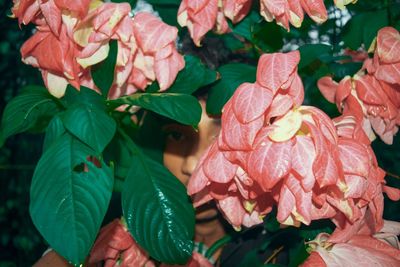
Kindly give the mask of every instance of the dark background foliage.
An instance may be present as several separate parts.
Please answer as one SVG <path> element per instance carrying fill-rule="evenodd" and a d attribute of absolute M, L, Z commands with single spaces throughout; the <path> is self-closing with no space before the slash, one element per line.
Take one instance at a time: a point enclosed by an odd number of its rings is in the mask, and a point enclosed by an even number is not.
<path fill-rule="evenodd" d="M 400 29 L 400 1 L 361 0 L 355 5 L 349 5 L 348 10 L 353 22 L 347 23 L 341 18 L 346 14 L 330 7 L 330 19 L 319 27 L 307 17 L 300 29 L 293 29 L 288 33 L 274 23 L 255 23 L 259 17 L 256 6 L 254 13 L 234 28 L 234 33 L 219 37 L 209 34 L 201 49 L 193 47 L 190 40 L 185 37 L 187 30 L 182 30 L 183 49 L 189 53 L 198 55 L 210 68 L 217 69 L 219 65 L 234 61 L 256 65 L 256 58 L 263 52 L 273 52 L 301 47 L 302 62 L 298 70 L 304 81 L 306 93 L 305 103 L 319 107 L 331 115 L 336 115 L 336 107 L 324 100 L 315 85 L 318 78 L 331 72 L 338 79 L 346 75 L 355 73 L 360 66 L 356 64 L 337 64 L 334 59 L 344 47 L 358 48 L 361 43 L 370 43 L 379 28 L 389 24 Z M 33 225 L 28 212 L 29 192 L 30 183 L 34 168 L 41 154 L 43 138 L 41 134 L 28 133 L 10 137 L 0 151 L 0 267 L 11 266 L 31 266 L 48 247 Z M 25 84 L 42 84 L 39 72 L 21 62 L 19 50 L 23 42 L 31 36 L 33 27 L 25 26 L 20 29 L 16 20 L 8 17 L 13 1 L 0 0 L 0 115 L 8 101 L 17 94 Z M 393 174 L 400 175 L 400 138 L 396 137 L 391 147 L 378 140 L 373 143 L 373 147 L 382 168 Z M 167 23 L 176 24 L 176 8 L 180 1 L 150 1 Z M 384 218 L 400 221 L 400 204 L 386 201 Z M 389 184 L 400 186 L 400 180 L 392 177 L 387 177 Z M 245 43 L 238 41 L 237 35 L 243 36 Z M 328 8 L 334 1 L 326 1 Z M 315 46 L 315 42 L 327 44 Z M 250 31 L 248 25 L 253 25 Z"/>

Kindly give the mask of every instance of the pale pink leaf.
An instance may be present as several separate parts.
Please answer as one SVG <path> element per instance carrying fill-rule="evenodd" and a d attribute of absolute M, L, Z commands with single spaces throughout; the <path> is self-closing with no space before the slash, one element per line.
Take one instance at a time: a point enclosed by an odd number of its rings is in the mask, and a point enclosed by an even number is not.
<path fill-rule="evenodd" d="M 337 83 L 334 81 L 333 81 L 332 77 L 326 76 L 321 78 L 320 78 L 317 83 L 317 85 L 320 91 L 325 98 L 327 100 L 332 103 L 335 103 L 336 91 L 337 93 L 338 87 L 338 83 Z"/>
<path fill-rule="evenodd" d="M 398 31 L 394 28 L 390 27 L 384 27 L 378 31 L 377 40 L 377 52 L 382 63 L 395 63 L 400 61 L 400 35 Z"/>
<path fill-rule="evenodd" d="M 253 84 L 249 83 L 242 83 L 236 90 L 234 95 L 232 99 L 233 110 L 238 120 L 242 123 L 248 123 L 262 116 L 271 103 L 272 99 L 272 92 L 265 88 L 260 86 L 256 83 Z"/>
<path fill-rule="evenodd" d="M 218 145 L 215 141 L 211 146 L 207 157 L 204 161 L 203 166 L 203 171 L 210 181 L 221 183 L 226 183 L 230 182 L 233 178 L 237 170 L 238 166 L 233 164 L 227 160 L 222 152 L 218 150 Z"/>
<path fill-rule="evenodd" d="M 269 190 L 277 184 L 281 178 L 288 174 L 290 170 L 291 166 L 291 156 L 292 142 L 290 141 L 279 143 L 272 142 L 266 139 L 263 143 L 249 154 L 247 171 L 252 178 L 256 180 L 259 184 L 265 191 Z"/>
<path fill-rule="evenodd" d="M 283 53 L 265 54 L 260 57 L 257 70 L 257 82 L 261 85 L 268 88 L 275 94 L 278 90 L 289 78 L 289 77 L 296 69 L 300 59 L 300 55 L 298 51 L 295 51 L 287 53 Z"/>
<path fill-rule="evenodd" d="M 301 3 L 304 10 L 314 21 L 318 23 L 322 23 L 326 21 L 328 17 L 327 11 L 323 0 L 301 0 Z"/>
<path fill-rule="evenodd" d="M 233 111 L 232 107 L 232 103 L 230 100 L 224 107 L 222 118 L 222 138 L 227 145 L 231 148 L 237 150 L 250 150 L 258 131 L 262 128 L 264 120 L 262 116 L 255 120 L 249 123 L 245 124 L 240 123 L 236 117 Z"/>
<path fill-rule="evenodd" d="M 314 185 L 315 181 L 314 173 L 312 169 L 313 163 L 315 159 L 315 154 L 316 156 L 314 145 L 311 138 L 307 136 L 296 136 L 296 142 L 292 149 L 292 167 L 295 172 L 300 176 L 299 179 L 305 191 L 311 191 Z"/>
<path fill-rule="evenodd" d="M 370 164 L 368 154 L 365 146 L 359 143 L 355 140 L 347 139 L 340 139 L 338 144 L 340 159 L 342 163 L 344 172 L 347 174 L 359 175 L 360 176 L 367 177 L 370 170 Z"/>

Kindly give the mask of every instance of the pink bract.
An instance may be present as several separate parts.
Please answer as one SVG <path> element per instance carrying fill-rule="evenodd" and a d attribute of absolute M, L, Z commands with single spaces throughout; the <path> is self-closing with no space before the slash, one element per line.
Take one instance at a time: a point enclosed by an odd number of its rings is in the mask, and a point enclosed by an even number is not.
<path fill-rule="evenodd" d="M 104 261 L 104 266 L 114 267 L 115 266 L 142 266 L 151 267 L 156 265 L 149 259 L 148 255 L 144 250 L 139 247 L 125 227 L 118 218 L 116 219 L 102 228 L 90 254 L 89 261 L 89 266 L 97 266 L 96 264 Z"/>
<path fill-rule="evenodd" d="M 331 242 L 346 242 L 363 227 L 363 233 L 371 235 L 382 229 L 383 192 L 388 192 L 388 196 L 394 199 L 400 198 L 400 191 L 386 186 L 384 179 L 385 173 L 378 166 L 368 138 L 364 133 L 359 119 L 363 117 L 361 109 L 355 116 L 348 115 L 356 102 L 343 107 L 344 115 L 333 121 L 322 111 L 314 107 L 302 106 L 304 92 L 301 80 L 296 72 L 300 53 L 296 52 L 268 54 L 261 56 L 257 70 L 257 82 L 241 84 L 223 109 L 222 120 L 222 129 L 219 136 L 203 157 L 193 174 L 188 186 L 188 192 L 193 198 L 196 207 L 214 199 L 224 216 L 236 230 L 243 225 L 247 227 L 261 223 L 264 217 L 276 206 L 277 210 L 277 219 L 281 224 L 298 226 L 302 223 L 308 225 L 314 220 L 323 219 L 331 219 L 337 227 L 331 238 Z M 327 78 L 321 82 L 328 89 L 334 85 L 337 93 L 333 94 L 328 90 L 323 91 L 328 98 L 333 101 L 337 99 L 346 99 L 351 96 L 350 79 L 339 85 L 334 84 L 332 80 Z M 374 83 L 361 81 L 357 92 L 361 92 L 363 100 L 373 105 L 383 104 L 364 87 Z"/>
<path fill-rule="evenodd" d="M 381 267 L 397 266 L 400 261 L 399 249 L 368 235 L 354 235 L 347 242 L 330 243 L 328 234 L 323 233 L 318 235 L 316 239 L 308 243 L 313 251 L 309 257 L 301 266 L 305 267 L 318 266 L 322 267 L 327 266 L 383 266 Z"/>
<path fill-rule="evenodd" d="M 398 132 L 398 127 L 400 124 L 400 55 L 398 52 L 400 48 L 400 35 L 398 31 L 390 27 L 385 27 L 378 32 L 375 54 L 373 59 L 365 59 L 363 69 L 352 77 L 346 77 L 339 83 L 335 82 L 329 77 L 323 77 L 318 82 L 318 87 L 327 100 L 336 104 L 345 117 L 353 117 L 362 128 L 371 141 L 375 139 L 375 133 L 387 144 L 392 144 L 394 135 Z"/>
<path fill-rule="evenodd" d="M 177 29 L 166 24 L 153 15 L 146 13 L 138 13 L 134 18 L 130 17 L 131 6 L 127 3 L 112 3 L 94 2 L 90 5 L 89 1 L 74 1 L 74 5 L 61 0 L 37 1 L 22 0 L 14 2 L 13 15 L 18 18 L 20 23 L 26 24 L 30 22 L 37 24 L 37 31 L 21 48 L 22 57 L 24 62 L 40 69 L 46 86 L 55 97 L 63 97 L 68 83 L 78 89 L 83 85 L 98 91 L 90 75 L 90 67 L 104 60 L 109 54 L 109 41 L 116 40 L 118 44 L 118 52 L 113 84 L 108 96 L 110 98 L 117 98 L 121 96 L 133 94 L 138 90 L 144 90 L 148 85 L 157 80 L 161 91 L 166 90 L 174 81 L 178 72 L 184 67 L 185 63 L 182 56 L 176 50 Z"/>
<path fill-rule="evenodd" d="M 249 11 L 251 6 L 251 0 L 183 0 L 178 11 L 178 22 L 183 27 L 188 27 L 189 32 L 194 42 L 197 46 L 201 46 L 201 41 L 207 32 L 213 30 L 217 33 L 220 34 L 226 33 L 230 31 L 226 18 L 229 18 L 233 23 L 237 23 L 245 17 Z"/>

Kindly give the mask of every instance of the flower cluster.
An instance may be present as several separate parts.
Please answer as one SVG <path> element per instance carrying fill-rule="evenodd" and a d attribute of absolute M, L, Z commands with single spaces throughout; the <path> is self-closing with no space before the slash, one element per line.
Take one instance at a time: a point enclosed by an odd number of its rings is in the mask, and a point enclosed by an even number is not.
<path fill-rule="evenodd" d="M 125 227 L 119 219 L 116 219 L 102 228 L 90 254 L 89 261 L 90 266 L 97 266 L 98 263 L 104 262 L 104 266 L 143 266 L 150 267 L 155 266 L 145 251 L 139 247 Z"/>
<path fill-rule="evenodd" d="M 197 46 L 200 46 L 200 43 L 204 35 L 213 28 L 216 33 L 222 34 L 230 31 L 226 18 L 229 18 L 233 23 L 237 23 L 245 17 L 251 8 L 252 1 L 250 0 L 183 0 L 178 11 L 178 22 L 183 27 L 188 27 L 191 36 Z"/>
<path fill-rule="evenodd" d="M 138 13 L 132 19 L 130 15 L 131 9 L 129 3 L 104 3 L 100 1 L 77 0 L 73 3 L 57 0 L 40 1 L 22 0 L 15 0 L 12 11 L 14 16 L 18 18 L 20 23 L 26 24 L 32 22 L 37 25 L 37 29 L 33 36 L 22 45 L 21 52 L 24 62 L 40 69 L 45 83 L 50 92 L 57 97 L 63 96 L 68 83 L 79 89 L 81 85 L 97 90 L 92 79 L 90 70 L 92 66 L 102 61 L 109 55 L 110 41 L 116 40 L 118 44 L 118 51 L 113 84 L 109 94 L 110 99 L 134 93 L 139 89 L 143 90 L 152 82 L 157 80 L 161 91 L 166 90 L 173 82 L 177 74 L 184 66 L 184 59 L 176 50 L 177 29 L 165 24 L 156 17 L 148 13 Z"/>
<path fill-rule="evenodd" d="M 272 210 L 273 206 L 277 206 L 277 219 L 281 224 L 290 225 L 310 224 L 313 220 L 330 219 L 338 226 L 331 239 L 346 241 L 363 225 L 368 225 L 369 233 L 375 233 L 382 227 L 383 191 L 387 192 L 390 198 L 398 199 L 400 195 L 398 190 L 385 186 L 384 173 L 378 166 L 368 138 L 364 138 L 365 143 L 353 139 L 358 125 L 347 118 L 336 119 L 335 123 L 324 113 L 315 107 L 301 106 L 304 92 L 301 80 L 297 73 L 297 65 L 299 61 L 299 52 L 267 54 L 261 57 L 258 66 L 256 83 L 245 83 L 238 87 L 233 96 L 224 107 L 222 118 L 222 130 L 217 140 L 213 143 L 200 161 L 189 182 L 188 193 L 193 196 L 195 206 L 199 206 L 208 201 L 214 199 L 227 220 L 237 229 L 242 225 L 251 226 L 262 222 L 262 218 Z"/>
<path fill-rule="evenodd" d="M 333 81 L 331 77 L 323 77 L 318 82 L 318 87 L 327 100 L 336 104 L 339 110 L 345 117 L 353 116 L 363 128 L 371 141 L 375 139 L 374 131 L 386 144 L 392 144 L 394 135 L 398 132 L 398 127 L 400 123 L 400 76 L 398 70 L 400 67 L 400 35 L 398 31 L 390 27 L 385 27 L 378 32 L 374 56 L 372 59 L 368 58 L 364 61 L 364 65 L 362 69 L 352 77 L 347 76 L 338 83 Z"/>
<path fill-rule="evenodd" d="M 328 18 L 327 10 L 323 0 L 290 0 L 286 1 L 274 0 L 260 0 L 260 13 L 266 20 L 270 22 L 275 19 L 277 24 L 283 27 L 289 31 L 290 29 L 290 24 L 298 28 L 300 27 L 303 21 L 305 12 L 313 20 L 317 23 L 321 23 L 325 22 Z M 358 0 L 334 0 L 335 5 L 340 9 L 344 9 L 346 4 L 354 3 Z"/>
<path fill-rule="evenodd" d="M 368 266 L 372 265 L 387 266 L 397 266 L 400 260 L 399 251 L 399 246 L 397 236 L 400 232 L 400 224 L 396 222 L 385 221 L 385 227 L 380 231 L 382 232 L 373 236 L 365 235 L 358 233 L 345 242 L 332 242 L 329 240 L 330 236 L 324 233 L 318 235 L 315 240 L 308 242 L 309 246 L 312 251 L 307 260 L 300 266 L 305 267 L 319 266 L 323 267 L 332 266 L 352 266 L 355 264 L 358 266 Z"/>
<path fill-rule="evenodd" d="M 247 14 L 251 8 L 252 0 L 183 0 L 178 11 L 178 22 L 183 27 L 187 26 L 194 43 L 200 47 L 201 40 L 210 29 L 219 34 L 226 33 L 230 31 L 226 18 L 228 18 L 234 23 L 241 21 Z M 326 21 L 328 17 L 327 11 L 323 0 L 291 0 L 287 1 L 277 0 L 260 0 L 260 13 L 267 21 L 271 22 L 275 19 L 277 23 L 289 31 L 291 24 L 296 27 L 300 27 L 304 18 L 304 13 L 307 13 L 316 23 L 322 23 Z M 335 5 L 342 9 L 348 4 L 356 2 L 358 0 L 334 0 Z"/>

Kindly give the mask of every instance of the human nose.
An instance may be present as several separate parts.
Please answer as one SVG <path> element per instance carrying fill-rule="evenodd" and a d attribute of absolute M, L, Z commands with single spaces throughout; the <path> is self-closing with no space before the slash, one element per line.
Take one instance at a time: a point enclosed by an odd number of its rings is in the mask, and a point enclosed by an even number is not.
<path fill-rule="evenodd" d="M 189 178 L 192 174 L 196 167 L 198 162 L 198 157 L 199 157 L 197 153 L 193 154 L 191 154 L 186 157 L 183 164 L 182 169 L 182 173 L 184 173 Z"/>

